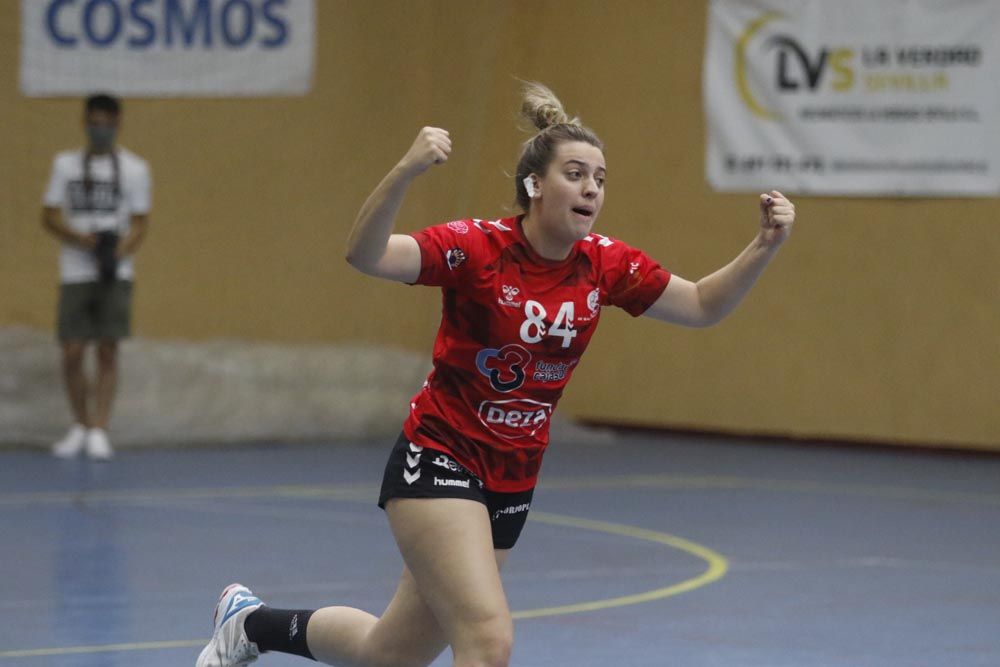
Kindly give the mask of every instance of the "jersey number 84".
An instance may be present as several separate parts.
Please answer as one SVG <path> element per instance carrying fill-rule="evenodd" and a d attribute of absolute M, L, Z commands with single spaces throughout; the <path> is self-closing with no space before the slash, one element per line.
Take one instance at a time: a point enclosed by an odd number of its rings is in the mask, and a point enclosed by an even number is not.
<path fill-rule="evenodd" d="M 561 348 L 569 348 L 577 332 L 573 327 L 574 311 L 574 302 L 563 302 L 560 307 L 552 324 L 548 330 L 545 325 L 546 311 L 542 304 L 533 300 L 527 300 L 524 308 L 526 318 L 520 328 L 520 339 L 526 343 L 539 343 L 545 335 L 563 338 Z"/>

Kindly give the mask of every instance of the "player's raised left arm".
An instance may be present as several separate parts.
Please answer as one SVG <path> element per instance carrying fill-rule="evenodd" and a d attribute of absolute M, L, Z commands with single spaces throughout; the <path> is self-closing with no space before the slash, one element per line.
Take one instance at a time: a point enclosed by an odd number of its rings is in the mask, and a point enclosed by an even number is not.
<path fill-rule="evenodd" d="M 732 262 L 694 283 L 674 275 L 657 301 L 645 311 L 644 315 L 660 320 L 691 327 L 708 327 L 724 319 L 744 298 L 789 235 L 795 220 L 795 205 L 777 190 L 760 195 L 760 228 L 756 237 Z"/>
<path fill-rule="evenodd" d="M 393 227 L 407 190 L 414 179 L 432 166 L 446 163 L 451 152 L 451 141 L 448 130 L 424 126 L 404 157 L 383 179 L 363 204 L 348 238 L 347 261 L 358 270 L 369 275 L 409 283 L 416 281 L 421 271 L 421 251 L 416 241 L 407 234 L 393 234 Z"/>

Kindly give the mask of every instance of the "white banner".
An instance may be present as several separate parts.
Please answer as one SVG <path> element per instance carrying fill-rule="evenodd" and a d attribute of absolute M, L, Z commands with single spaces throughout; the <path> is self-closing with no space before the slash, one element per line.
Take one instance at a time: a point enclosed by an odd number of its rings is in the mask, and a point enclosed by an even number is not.
<path fill-rule="evenodd" d="M 706 175 L 714 189 L 726 191 L 762 191 L 776 187 L 799 193 L 870 195 L 1000 195 L 1000 0 L 711 0 L 703 78 L 704 103 L 708 121 Z"/>
<path fill-rule="evenodd" d="M 310 89 L 313 73 L 315 31 L 314 0 L 22 0 L 21 89 L 28 96 L 84 95 L 98 90 L 129 96 L 196 96 L 303 95 Z"/>

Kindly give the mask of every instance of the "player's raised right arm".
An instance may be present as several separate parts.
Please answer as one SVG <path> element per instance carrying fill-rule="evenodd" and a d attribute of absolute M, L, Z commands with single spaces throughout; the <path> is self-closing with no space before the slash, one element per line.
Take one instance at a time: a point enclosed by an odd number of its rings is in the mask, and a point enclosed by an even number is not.
<path fill-rule="evenodd" d="M 409 235 L 392 233 L 394 222 L 408 187 L 412 180 L 433 165 L 445 162 L 452 150 L 448 131 L 439 128 L 425 127 L 419 133 L 412 146 L 399 163 L 390 171 L 369 196 L 360 210 L 348 239 L 347 261 L 360 271 L 369 275 L 409 283 L 416 282 L 421 269 L 421 253 L 416 241 Z"/>

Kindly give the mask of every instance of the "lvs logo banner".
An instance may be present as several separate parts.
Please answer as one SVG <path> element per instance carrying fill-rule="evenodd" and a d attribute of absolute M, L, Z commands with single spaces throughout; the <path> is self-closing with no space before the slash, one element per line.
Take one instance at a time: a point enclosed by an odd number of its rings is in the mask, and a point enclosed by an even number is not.
<path fill-rule="evenodd" d="M 856 195 L 1000 195 L 1000 41 L 1000 3 L 990 0 L 912 2 L 908 0 L 755 0 L 711 0 L 703 75 L 704 103 L 708 121 L 707 178 L 714 188 L 725 191 L 754 191 L 775 188 L 804 193 Z"/>
<path fill-rule="evenodd" d="M 21 89 L 28 96 L 83 95 L 100 89 L 128 96 L 198 96 L 303 95 L 310 89 L 313 74 L 315 29 L 314 0 L 22 0 Z"/>

